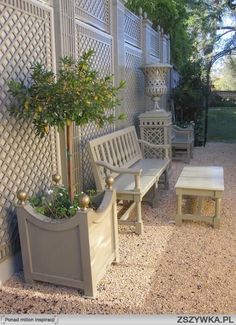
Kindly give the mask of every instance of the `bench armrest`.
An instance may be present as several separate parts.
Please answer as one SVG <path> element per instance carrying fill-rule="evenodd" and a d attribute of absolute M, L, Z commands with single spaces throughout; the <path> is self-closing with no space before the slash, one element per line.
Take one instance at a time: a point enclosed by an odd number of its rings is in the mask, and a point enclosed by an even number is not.
<path fill-rule="evenodd" d="M 176 130 L 177 131 L 189 131 L 193 132 L 194 130 L 193 126 L 189 125 L 190 126 L 183 128 L 185 127 L 181 127 L 176 125 L 172 125 L 172 129 Z"/>
<path fill-rule="evenodd" d="M 142 144 L 155 148 L 159 149 L 157 148 L 169 149 L 170 147 L 170 145 L 154 144 L 144 140 L 139 139 L 138 141 L 141 145 Z"/>
<path fill-rule="evenodd" d="M 193 136 L 193 131 L 191 130 L 174 130 L 174 133 L 176 134 L 180 134 L 183 135 L 181 134 Z"/>
<path fill-rule="evenodd" d="M 135 180 L 135 190 L 139 191 L 141 186 L 140 176 L 142 172 L 142 169 L 124 168 L 115 167 L 106 162 L 102 161 L 96 161 L 95 164 L 99 166 L 101 166 L 108 169 L 113 172 L 120 174 L 130 174 L 134 176 Z"/>
<path fill-rule="evenodd" d="M 142 146 L 142 144 L 151 148 L 162 149 L 166 150 L 165 151 L 165 156 L 168 160 L 169 158 L 169 151 L 171 146 L 169 145 L 158 144 L 154 144 L 144 140 L 140 139 L 138 141 Z"/>
<path fill-rule="evenodd" d="M 174 130 L 173 134 L 173 136 L 174 134 L 173 139 L 177 139 L 179 138 L 181 139 L 194 140 L 193 132 L 190 130 Z"/>
<path fill-rule="evenodd" d="M 194 131 L 193 127 L 190 126 L 186 128 L 182 128 L 175 125 L 172 126 L 172 130 L 174 137 L 174 138 L 180 136 L 180 137 L 182 136 L 187 137 L 188 140 L 193 140 L 194 138 Z"/>

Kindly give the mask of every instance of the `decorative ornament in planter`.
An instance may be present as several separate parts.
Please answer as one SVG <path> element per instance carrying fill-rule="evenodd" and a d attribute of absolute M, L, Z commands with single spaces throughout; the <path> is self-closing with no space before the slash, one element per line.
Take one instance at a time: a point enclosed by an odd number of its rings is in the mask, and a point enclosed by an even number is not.
<path fill-rule="evenodd" d="M 17 207 L 17 215 L 24 271 L 25 282 L 32 284 L 35 280 L 82 289 L 87 297 L 94 297 L 96 293 L 98 281 L 103 277 L 107 268 L 112 262 L 119 262 L 118 243 L 118 231 L 115 193 L 111 188 L 112 180 L 110 177 L 107 181 L 108 189 L 100 194 L 101 202 L 96 211 L 89 207 L 89 197 L 85 194 L 79 197 L 79 202 L 82 206 L 73 217 L 64 219 L 52 219 L 36 212 L 34 208 L 26 202 L 27 194 L 22 191 L 18 192 L 18 198 L 20 203 Z M 54 177 L 54 181 L 57 181 L 58 187 L 58 176 Z"/>

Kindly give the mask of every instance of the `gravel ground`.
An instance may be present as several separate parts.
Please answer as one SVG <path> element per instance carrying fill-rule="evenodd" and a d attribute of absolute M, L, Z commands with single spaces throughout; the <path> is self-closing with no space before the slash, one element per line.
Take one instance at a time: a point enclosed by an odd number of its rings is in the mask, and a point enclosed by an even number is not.
<path fill-rule="evenodd" d="M 208 165 L 223 166 L 225 175 L 225 190 L 223 199 L 220 229 L 214 229 L 206 223 L 197 223 L 185 221 L 181 227 L 176 227 L 173 223 L 176 207 L 176 199 L 174 188 L 177 179 L 185 163 L 180 162 L 174 162 L 169 191 L 159 190 L 159 208 L 153 209 L 147 204 L 143 203 L 144 235 L 140 236 L 135 235 L 128 227 L 119 227 L 120 254 L 121 262 L 111 267 L 99 284 L 97 299 L 85 299 L 78 290 L 40 283 L 31 288 L 24 285 L 21 274 L 17 274 L 5 283 L 0 292 L 0 313 L 60 314 L 169 314 L 173 313 L 204 314 L 236 314 L 236 222 L 235 218 L 236 208 L 236 184 L 235 180 L 236 170 L 236 144 L 210 143 L 204 148 L 194 148 L 194 157 L 190 165 Z M 209 214 L 213 212 L 213 204 L 208 200 L 204 206 L 205 213 Z"/>

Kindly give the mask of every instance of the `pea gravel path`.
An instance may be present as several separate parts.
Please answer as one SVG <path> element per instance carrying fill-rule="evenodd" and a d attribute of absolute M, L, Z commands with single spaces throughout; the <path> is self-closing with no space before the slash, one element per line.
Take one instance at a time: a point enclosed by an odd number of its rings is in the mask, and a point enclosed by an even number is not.
<path fill-rule="evenodd" d="M 222 205 L 221 224 L 219 231 L 204 223 L 184 222 L 183 227 L 176 227 L 173 223 L 176 206 L 176 199 L 174 189 L 175 183 L 185 163 L 180 162 L 174 162 L 169 191 L 159 190 L 159 208 L 153 209 L 147 204 L 143 204 L 144 236 L 138 236 L 125 227 L 119 228 L 120 252 L 121 262 L 111 267 L 99 284 L 97 299 L 84 299 L 78 290 L 63 287 L 37 283 L 33 289 L 24 285 L 21 273 L 16 275 L 6 282 L 0 292 L 0 313 L 63 314 L 167 314 L 175 313 L 202 314 L 236 314 L 236 168 L 236 144 L 210 143 L 204 148 L 194 148 L 194 157 L 190 165 L 216 165 L 224 167 L 225 177 L 225 191 Z M 212 204 L 209 200 L 204 209 L 207 214 L 212 212 Z"/>

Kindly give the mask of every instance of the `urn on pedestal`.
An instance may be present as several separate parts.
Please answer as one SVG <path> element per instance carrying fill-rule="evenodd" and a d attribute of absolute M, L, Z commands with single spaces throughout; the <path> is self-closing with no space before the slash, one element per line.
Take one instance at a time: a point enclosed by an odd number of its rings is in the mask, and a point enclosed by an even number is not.
<path fill-rule="evenodd" d="M 148 109 L 148 111 L 154 111 L 154 112 L 161 109 L 159 105 L 159 101 L 161 96 L 167 93 L 166 77 L 168 72 L 171 68 L 172 66 L 169 64 L 159 63 L 155 64 L 145 65 L 141 67 L 141 69 L 145 76 L 146 81 L 146 85 L 145 90 L 146 94 L 152 98 L 154 102 L 154 106 L 152 109 Z"/>
<path fill-rule="evenodd" d="M 146 83 L 145 92 L 149 97 L 151 97 L 154 103 L 153 107 L 148 107 L 145 112 L 139 116 L 140 122 L 140 131 L 141 139 L 152 143 L 159 146 L 160 148 L 152 151 L 152 152 L 146 150 L 145 153 L 146 158 L 166 158 L 170 159 L 171 155 L 171 124 L 172 126 L 171 117 L 171 113 L 160 107 L 159 102 L 161 96 L 167 93 L 166 77 L 168 72 L 172 67 L 170 64 L 159 63 L 155 64 L 148 64 L 141 67 L 142 70 L 145 76 Z M 166 157 L 165 152 L 165 146 L 169 146 L 169 157 Z"/>

